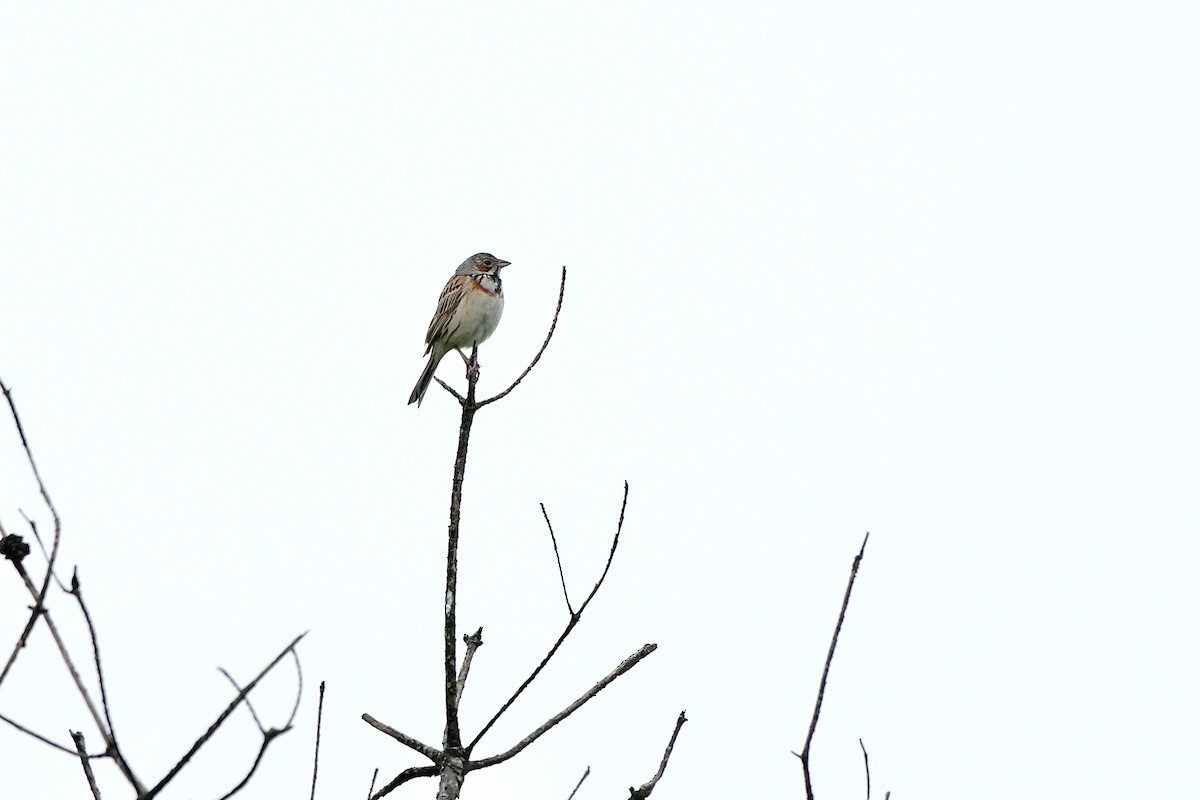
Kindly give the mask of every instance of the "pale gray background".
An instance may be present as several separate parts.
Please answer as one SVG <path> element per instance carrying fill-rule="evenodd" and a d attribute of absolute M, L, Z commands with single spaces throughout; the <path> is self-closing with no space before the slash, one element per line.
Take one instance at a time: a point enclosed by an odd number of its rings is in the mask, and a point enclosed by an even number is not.
<path fill-rule="evenodd" d="M 307 797 L 317 681 L 328 680 L 320 797 L 364 797 L 373 767 L 386 779 L 420 760 L 357 719 L 365 711 L 435 744 L 440 736 L 439 630 L 446 508 L 458 407 L 437 390 L 420 410 L 406 406 L 436 296 L 456 264 L 478 249 L 509 259 L 506 318 L 483 352 L 485 393 L 517 375 L 544 337 L 562 264 L 571 270 L 562 325 L 541 366 L 510 399 L 481 413 L 472 445 L 462 547 L 461 627 L 486 629 L 463 709 L 473 731 L 537 660 L 566 619 L 538 501 L 551 509 L 575 597 L 592 585 L 612 533 L 624 478 L 632 487 L 626 535 L 608 584 L 557 663 L 481 745 L 481 755 L 504 749 L 647 641 L 661 650 L 516 761 L 467 780 L 467 798 L 565 798 L 587 764 L 593 766 L 580 798 L 618 798 L 652 774 L 679 709 L 690 715 L 657 798 L 796 797 L 802 790 L 798 750 L 852 555 L 872 531 L 813 754 L 821 797 L 862 797 L 861 735 L 871 751 L 875 788 L 899 798 L 1182 796 L 1200 783 L 1197 491 L 1200 457 L 1197 13 L 1191 3 L 997 3 L 221 3 L 9 3 L 0 8 L 0 377 L 14 386 L 43 470 L 65 519 L 64 573 L 77 563 L 100 629 L 119 734 L 144 779 L 158 778 L 230 698 L 218 664 L 246 680 L 300 630 L 307 688 L 298 730 L 277 742 L 246 798 Z M 0 710 L 62 740 L 86 720 L 41 629 L 0 694 Z M 2 728 L 0 760 L 5 798 L 87 798 L 78 763 Z M 258 735 L 244 711 L 168 796 L 215 798 L 248 766 Z M 47 525 L 7 422 L 0 424 L 0 519 L 16 529 L 22 507 Z M 28 604 L 10 572 L 0 582 L 0 643 L 7 654 Z M 269 723 L 285 719 L 294 677 L 284 669 L 257 703 Z M 127 796 L 110 766 L 101 768 L 105 797 Z M 55 594 L 52 607 L 66 624 L 71 605 Z M 431 781 L 397 796 L 433 796 Z M 451 359 L 439 374 L 462 383 Z"/>

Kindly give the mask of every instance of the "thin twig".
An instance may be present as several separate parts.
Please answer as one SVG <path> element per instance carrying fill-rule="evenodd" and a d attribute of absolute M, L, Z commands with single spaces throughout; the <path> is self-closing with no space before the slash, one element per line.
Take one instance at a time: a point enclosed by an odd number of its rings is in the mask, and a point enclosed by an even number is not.
<path fill-rule="evenodd" d="M 544 503 L 539 503 L 542 512 L 549 531 L 555 556 L 565 601 L 570 615 L 573 616 L 575 612 L 571 604 L 569 597 L 559 551 L 553 528 L 548 516 Z"/>
<path fill-rule="evenodd" d="M 538 665 L 510 697 L 483 727 L 466 748 L 469 754 L 481 739 L 533 681 L 546 666 L 581 619 L 584 612 L 599 590 L 607 575 L 612 564 L 619 542 L 629 495 L 629 483 L 625 480 L 622 503 L 616 530 L 604 570 L 594 586 L 577 611 L 573 612 L 561 634 Z"/>
<path fill-rule="evenodd" d="M 463 639 L 466 646 L 463 661 L 457 679 L 458 704 L 461 705 L 462 697 L 472 661 L 476 650 L 483 644 L 482 635 L 482 627 L 479 627 L 475 633 L 464 635 Z"/>
<path fill-rule="evenodd" d="M 234 699 L 161 780 L 149 792 L 145 793 L 148 800 L 152 800 L 187 764 L 196 753 L 215 733 L 224 722 L 245 699 L 258 684 L 287 654 L 292 652 L 306 634 L 301 634 L 283 649 Z"/>
<path fill-rule="evenodd" d="M 434 380 L 438 383 L 448 392 L 461 404 L 465 402 L 465 398 L 461 395 L 452 387 L 440 378 L 435 375 Z"/>
<path fill-rule="evenodd" d="M 531 362 L 521 374 L 510 386 L 500 393 L 477 404 L 475 408 L 480 408 L 503 398 L 516 388 L 531 371 L 538 362 L 547 348 L 554 333 L 562 306 L 565 291 L 566 267 L 562 266 L 560 286 L 556 307 L 549 330 L 541 347 Z"/>
<path fill-rule="evenodd" d="M 866 780 L 866 800 L 870 800 L 871 794 L 871 785 L 868 753 L 860 736 L 858 741 L 864 757 L 864 768 Z"/>
<path fill-rule="evenodd" d="M 810 722 L 804 747 L 801 753 L 792 752 L 801 760 L 807 800 L 813 800 L 810 769 L 810 750 L 822 705 L 828 677 L 839 636 L 845 617 L 858 569 L 863 558 L 869 535 L 869 531 L 864 538 L 860 551 L 853 560 L 849 578 L 838 618 L 826 658 L 813 713 Z"/>
<path fill-rule="evenodd" d="M 4 722 L 17 730 L 54 748 L 68 754 L 73 755 L 77 753 L 75 749 L 66 747 L 22 725 L 0 713 L 0 721 Z"/>
<path fill-rule="evenodd" d="M 314 746 L 314 761 L 312 782 L 312 786 L 310 796 L 310 800 L 315 800 L 319 760 L 319 752 L 323 710 L 323 704 L 325 689 L 325 681 L 322 681 L 319 686 L 319 695 L 315 745 Z"/>
<path fill-rule="evenodd" d="M 86 751 L 84 736 L 82 732 L 69 731 L 73 740 L 89 786 L 95 800 L 101 800 L 101 795 L 90 763 L 90 759 Z"/>
<path fill-rule="evenodd" d="M 369 714 L 365 713 L 360 717 L 368 724 L 436 763 L 440 762 L 443 756 L 442 752 L 377 720 Z"/>
<path fill-rule="evenodd" d="M 682 711 L 678 717 L 672 734 L 664 753 L 658 769 L 652 779 L 636 789 L 630 786 L 630 800 L 645 800 L 649 797 L 664 773 L 678 735 L 682 726 L 686 721 L 686 711 Z"/>
<path fill-rule="evenodd" d="M 476 761 L 467 762 L 467 771 L 473 771 L 501 763 L 515 756 L 560 722 L 565 719 L 590 700 L 611 683 L 657 649 L 657 644 L 650 643 L 645 645 L 618 665 L 613 671 L 599 681 L 564 709 L 556 714 L 511 748 L 503 753 Z"/>
<path fill-rule="evenodd" d="M 369 788 L 367 796 L 368 800 L 372 797 L 374 790 L 374 786 L 378 775 L 379 769 L 375 768 Z"/>
<path fill-rule="evenodd" d="M 96 629 L 89 610 L 82 596 L 81 585 L 78 578 L 77 566 L 73 571 L 69 594 L 73 595 L 76 599 L 88 629 L 90 640 L 92 644 L 94 664 L 97 672 L 97 679 L 101 696 L 101 701 L 109 734 L 115 744 L 116 738 L 115 729 L 113 725 L 101 660 Z"/>
<path fill-rule="evenodd" d="M 590 774 L 590 766 L 588 766 L 571 793 L 566 800 L 573 800 L 573 799 L 585 780 Z"/>
<path fill-rule="evenodd" d="M 68 593 L 75 597 L 86 624 L 92 646 L 94 663 L 101 696 L 101 702 L 108 730 L 101 729 L 104 734 L 108 751 L 120 769 L 134 786 L 140 787 L 118 743 L 112 719 L 107 693 L 106 682 L 103 671 L 96 629 L 90 612 L 83 598 L 77 568 L 73 570 L 70 587 Z"/>

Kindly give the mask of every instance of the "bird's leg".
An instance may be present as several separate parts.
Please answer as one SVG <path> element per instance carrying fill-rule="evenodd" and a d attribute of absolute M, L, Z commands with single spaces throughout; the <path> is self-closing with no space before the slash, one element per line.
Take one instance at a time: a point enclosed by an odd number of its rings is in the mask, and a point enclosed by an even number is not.
<path fill-rule="evenodd" d="M 463 358 L 467 368 L 466 375 L 467 380 L 471 383 L 476 383 L 480 376 L 480 366 L 477 355 L 477 344 L 473 346 L 471 355 L 469 358 L 459 350 L 459 353 Z"/>

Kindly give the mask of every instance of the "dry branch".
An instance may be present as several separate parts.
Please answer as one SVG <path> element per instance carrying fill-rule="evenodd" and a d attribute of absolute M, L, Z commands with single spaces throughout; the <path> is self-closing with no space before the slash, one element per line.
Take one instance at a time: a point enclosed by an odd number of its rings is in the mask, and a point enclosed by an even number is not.
<path fill-rule="evenodd" d="M 664 773 L 678 735 L 682 726 L 686 721 L 686 711 L 681 711 L 678 717 L 672 734 L 665 750 L 658 769 L 652 779 L 636 789 L 630 786 L 630 800 L 645 800 L 649 797 Z"/>
<path fill-rule="evenodd" d="M 595 684 L 581 696 L 557 714 L 552 717 L 511 748 L 503 753 L 476 761 L 469 762 L 468 771 L 485 768 L 505 761 L 516 755 L 553 727 L 573 713 L 615 680 L 657 649 L 657 644 L 650 643 L 645 645 L 622 662 L 611 672 Z"/>
<path fill-rule="evenodd" d="M 468 745 L 467 751 L 471 753 L 481 739 L 542 671 L 556 653 L 579 622 L 584 612 L 601 587 L 612 565 L 619 542 L 629 495 L 629 485 L 627 480 L 624 484 L 623 498 L 616 529 L 604 569 L 596 583 L 577 611 L 572 612 L 566 625 L 558 638 L 538 665 L 486 724 Z"/>
<path fill-rule="evenodd" d="M 76 747 L 76 751 L 81 762 L 84 773 L 90 789 L 95 800 L 101 800 L 101 796 L 90 762 L 90 758 L 86 751 L 85 739 L 82 732 L 69 731 Z"/>
<path fill-rule="evenodd" d="M 840 611 L 827 654 L 814 708 L 802 753 L 791 752 L 801 760 L 807 800 L 813 800 L 810 769 L 810 750 L 821 710 L 828 678 L 838 639 L 845 617 L 858 569 L 863 558 L 869 537 L 869 531 L 864 538 L 862 545 L 852 564 Z"/>

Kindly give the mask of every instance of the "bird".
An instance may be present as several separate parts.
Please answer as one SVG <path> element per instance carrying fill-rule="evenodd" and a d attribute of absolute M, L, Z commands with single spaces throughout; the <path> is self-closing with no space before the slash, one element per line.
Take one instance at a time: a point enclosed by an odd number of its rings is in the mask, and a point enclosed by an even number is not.
<path fill-rule="evenodd" d="M 456 270 L 443 289 L 425 338 L 428 361 L 409 398 L 408 404 L 417 403 L 419 407 L 441 360 L 450 350 L 455 350 L 470 367 L 470 363 L 462 348 L 470 348 L 488 339 L 496 329 L 503 311 L 504 301 L 500 271 L 511 263 L 482 251 L 466 259 Z"/>

